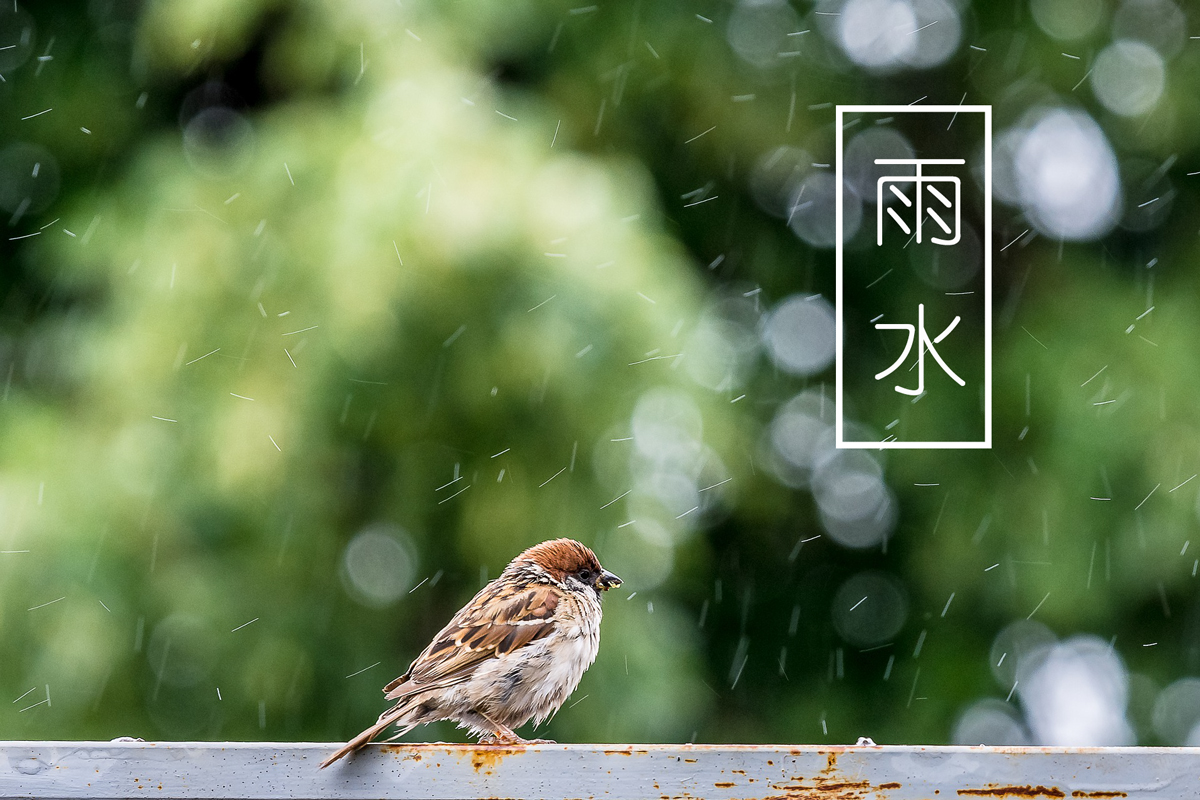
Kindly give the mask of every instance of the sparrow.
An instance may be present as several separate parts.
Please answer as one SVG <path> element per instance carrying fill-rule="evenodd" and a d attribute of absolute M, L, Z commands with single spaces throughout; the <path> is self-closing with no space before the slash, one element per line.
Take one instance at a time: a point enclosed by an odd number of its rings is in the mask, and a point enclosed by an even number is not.
<path fill-rule="evenodd" d="M 450 621 L 412 663 L 407 671 L 384 687 L 385 698 L 396 702 L 373 724 L 322 763 L 322 769 L 373 740 L 391 725 L 398 727 L 394 739 L 422 724 L 450 719 L 486 744 L 553 743 L 546 740 L 524 740 L 513 731 L 532 719 L 537 726 L 555 714 L 597 656 L 600 634 L 602 592 L 622 585 L 621 579 L 601 566 L 593 551 L 575 540 L 560 538 L 539 543 L 516 556 L 496 579 L 488 583 Z"/>

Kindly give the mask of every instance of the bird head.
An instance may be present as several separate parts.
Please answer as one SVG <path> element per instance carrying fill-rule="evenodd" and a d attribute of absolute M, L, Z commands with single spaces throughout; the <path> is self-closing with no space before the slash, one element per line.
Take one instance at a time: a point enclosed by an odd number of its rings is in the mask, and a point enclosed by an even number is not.
<path fill-rule="evenodd" d="M 543 542 L 528 549 L 514 559 L 513 565 L 523 562 L 535 565 L 556 581 L 576 591 L 591 589 L 598 593 L 621 586 L 622 581 L 617 575 L 603 568 L 592 550 L 579 542 L 571 539 L 561 538 Z"/>

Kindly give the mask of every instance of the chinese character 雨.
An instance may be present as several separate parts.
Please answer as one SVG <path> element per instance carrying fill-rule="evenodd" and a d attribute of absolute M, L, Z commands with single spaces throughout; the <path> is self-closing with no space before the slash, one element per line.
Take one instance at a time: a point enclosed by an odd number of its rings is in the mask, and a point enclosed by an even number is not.
<path fill-rule="evenodd" d="M 927 350 L 946 373 L 950 377 L 960 386 L 965 386 L 965 381 L 952 371 L 936 351 L 934 345 L 942 342 L 957 325 L 961 318 L 956 315 L 949 325 L 935 338 L 931 340 L 924 326 L 924 304 L 918 304 L 918 322 L 916 327 L 909 324 L 879 323 L 874 326 L 877 330 L 906 330 L 909 335 L 901 356 L 888 368 L 874 376 L 877 381 L 894 372 L 907 358 L 912 348 L 915 338 L 918 342 L 917 366 L 918 378 L 917 389 L 907 389 L 898 385 L 894 387 L 897 392 L 911 396 L 918 396 L 924 393 L 925 382 L 924 359 Z"/>
<path fill-rule="evenodd" d="M 877 245 L 883 245 L 883 221 L 885 188 L 901 202 L 906 209 L 914 209 L 913 224 L 908 224 L 895 207 L 887 207 L 887 213 L 906 235 L 914 235 L 917 243 L 922 243 L 922 230 L 927 218 L 932 220 L 949 238 L 930 237 L 930 241 L 939 245 L 952 245 L 959 242 L 961 186 L 959 178 L 952 176 L 928 176 L 922 174 L 922 167 L 928 165 L 963 165 L 965 159 L 874 159 L 876 165 L 915 165 L 916 175 L 890 175 L 879 178 L 877 185 Z M 910 197 L 899 187 L 901 183 L 914 183 L 914 197 Z M 953 224 L 948 224 L 947 220 L 952 214 Z"/>

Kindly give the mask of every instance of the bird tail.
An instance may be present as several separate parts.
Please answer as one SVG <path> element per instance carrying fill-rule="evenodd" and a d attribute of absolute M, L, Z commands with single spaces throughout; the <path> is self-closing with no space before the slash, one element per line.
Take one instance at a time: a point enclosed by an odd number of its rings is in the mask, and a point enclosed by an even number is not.
<path fill-rule="evenodd" d="M 339 759 L 359 749 L 374 739 L 388 727 L 393 724 L 398 722 L 403 715 L 409 710 L 401 704 L 396 707 L 382 714 L 376 723 L 356 736 L 322 763 L 320 767 L 324 769 Z"/>

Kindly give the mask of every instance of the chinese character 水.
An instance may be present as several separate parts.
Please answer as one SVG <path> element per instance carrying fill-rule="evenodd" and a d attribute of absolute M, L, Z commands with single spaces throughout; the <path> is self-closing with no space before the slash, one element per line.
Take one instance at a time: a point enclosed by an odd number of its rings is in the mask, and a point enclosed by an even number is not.
<path fill-rule="evenodd" d="M 894 372 L 907 358 L 916 339 L 918 343 L 917 364 L 918 384 L 916 389 L 907 389 L 898 385 L 894 387 L 897 392 L 911 396 L 918 396 L 924 393 L 925 381 L 924 359 L 927 350 L 946 373 L 950 377 L 960 386 L 965 386 L 965 381 L 952 371 L 938 353 L 934 345 L 942 342 L 957 325 L 961 318 L 956 315 L 949 325 L 935 338 L 931 339 L 924 325 L 924 304 L 918 304 L 918 325 L 891 323 L 879 323 L 874 326 L 877 330 L 906 330 L 908 334 L 907 342 L 899 358 L 887 369 L 875 375 L 877 381 Z"/>

